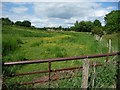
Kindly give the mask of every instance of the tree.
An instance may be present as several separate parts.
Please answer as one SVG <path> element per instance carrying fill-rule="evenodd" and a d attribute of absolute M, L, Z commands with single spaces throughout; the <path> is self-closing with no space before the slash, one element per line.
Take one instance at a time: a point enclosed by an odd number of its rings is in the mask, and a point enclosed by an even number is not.
<path fill-rule="evenodd" d="M 80 29 L 79 22 L 77 20 L 74 25 L 74 27 L 72 27 L 72 30 L 75 31 L 80 31 Z"/>
<path fill-rule="evenodd" d="M 22 26 L 22 22 L 21 21 L 17 21 L 16 20 L 15 25 Z"/>
<path fill-rule="evenodd" d="M 96 19 L 93 23 L 95 27 L 96 26 L 101 27 L 101 22 L 100 21 Z"/>
<path fill-rule="evenodd" d="M 13 25 L 14 24 L 13 21 L 12 21 L 8 18 L 1 18 L 0 20 L 2 21 L 2 25 Z"/>
<path fill-rule="evenodd" d="M 105 16 L 104 18 L 106 23 L 105 28 L 106 26 L 106 31 L 109 33 L 117 32 L 120 31 L 120 26 L 119 28 L 120 24 L 120 10 L 114 10 L 112 11 Z"/>
<path fill-rule="evenodd" d="M 91 32 L 91 31 L 93 27 L 93 23 L 90 21 L 81 21 L 79 24 L 79 31 L 86 32 Z"/>
<path fill-rule="evenodd" d="M 74 26 L 72 26 L 67 30 L 72 31 L 77 31 L 76 27 Z"/>
<path fill-rule="evenodd" d="M 31 22 L 26 20 L 22 21 L 24 22 L 18 21 L 16 21 L 15 24 L 16 25 L 20 26 L 31 27 Z"/>
<path fill-rule="evenodd" d="M 74 24 L 75 25 L 70 28 L 72 31 L 85 32 L 91 32 L 91 31 L 93 27 L 93 23 L 90 21 L 82 21 L 80 22 L 76 21 L 76 23 Z"/>
<path fill-rule="evenodd" d="M 79 26 L 79 22 L 77 20 L 75 24 L 74 23 L 75 27 Z"/>
<path fill-rule="evenodd" d="M 26 20 L 25 19 L 22 23 L 22 26 L 29 27 L 31 27 L 31 22 Z"/>
<path fill-rule="evenodd" d="M 61 30 L 62 28 L 62 26 L 57 27 Z"/>

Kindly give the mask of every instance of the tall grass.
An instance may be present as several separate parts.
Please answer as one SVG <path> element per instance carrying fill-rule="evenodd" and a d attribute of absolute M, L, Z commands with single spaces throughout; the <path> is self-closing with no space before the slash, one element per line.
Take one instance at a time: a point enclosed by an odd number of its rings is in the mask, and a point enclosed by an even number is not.
<path fill-rule="evenodd" d="M 21 27 L 18 28 L 14 26 L 3 26 L 2 33 L 6 34 L 17 35 L 24 37 L 47 37 L 51 36 L 51 34 L 43 33 L 39 31 L 39 32 L 33 30 L 32 31 L 29 27 L 27 31 L 26 28 L 19 28 Z"/>
<path fill-rule="evenodd" d="M 17 36 L 13 35 L 15 36 L 8 34 L 3 34 L 2 39 L 2 54 L 3 56 L 8 54 L 14 51 L 18 48 L 21 43 L 22 45 L 22 40 Z"/>

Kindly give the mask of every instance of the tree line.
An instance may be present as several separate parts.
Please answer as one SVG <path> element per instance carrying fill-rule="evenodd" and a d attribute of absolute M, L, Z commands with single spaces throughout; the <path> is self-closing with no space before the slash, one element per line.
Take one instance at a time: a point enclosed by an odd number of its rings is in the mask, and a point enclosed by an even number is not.
<path fill-rule="evenodd" d="M 105 16 L 104 18 L 105 22 L 105 26 L 102 26 L 100 21 L 96 19 L 96 20 L 92 22 L 90 21 L 82 21 L 78 22 L 77 20 L 74 24 L 75 25 L 67 28 L 63 28 L 62 26 L 56 27 L 48 27 L 38 28 L 34 26 L 31 26 L 31 22 L 27 20 L 22 21 L 18 21 L 14 22 L 12 21 L 8 18 L 1 18 L 0 20 L 2 20 L 2 24 L 5 25 L 14 25 L 18 26 L 31 27 L 35 29 L 44 30 L 55 30 L 60 31 L 58 30 L 69 31 L 84 32 L 92 32 L 92 34 L 96 34 L 100 36 L 101 36 L 105 33 L 111 34 L 109 33 L 119 32 L 120 30 L 119 23 L 120 25 L 120 10 L 114 10 L 112 11 L 106 15 Z"/>
<path fill-rule="evenodd" d="M 27 20 L 21 21 L 16 21 L 15 23 L 8 18 L 1 18 L 0 20 L 2 21 L 2 25 L 14 25 L 27 27 L 31 27 L 31 22 Z"/>

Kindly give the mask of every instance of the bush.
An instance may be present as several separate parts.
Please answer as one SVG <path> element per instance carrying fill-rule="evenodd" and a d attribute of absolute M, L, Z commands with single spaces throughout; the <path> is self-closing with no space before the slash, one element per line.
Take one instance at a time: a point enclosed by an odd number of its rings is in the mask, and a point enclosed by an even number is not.
<path fill-rule="evenodd" d="M 104 33 L 103 32 L 102 28 L 97 26 L 92 29 L 92 34 L 95 34 L 101 37 Z"/>

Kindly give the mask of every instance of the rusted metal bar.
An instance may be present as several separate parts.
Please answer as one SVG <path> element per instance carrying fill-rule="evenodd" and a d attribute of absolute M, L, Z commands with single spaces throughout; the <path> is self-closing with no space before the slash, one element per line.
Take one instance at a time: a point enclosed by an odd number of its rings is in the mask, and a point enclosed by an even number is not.
<path fill-rule="evenodd" d="M 29 75 L 34 74 L 44 73 L 48 73 L 50 71 L 48 70 L 41 70 L 43 71 L 30 72 L 17 74 L 10 75 L 10 77 L 19 76 Z M 51 70 L 51 72 L 55 72 L 64 71 L 77 69 L 81 68 L 82 70 L 82 66 L 78 67 L 73 67 L 69 68 L 57 69 Z M 8 74 L 7 76 L 9 76 Z"/>
<path fill-rule="evenodd" d="M 42 83 L 49 82 L 49 78 L 43 81 L 39 81 L 27 82 L 18 83 L 18 85 L 26 85 L 38 83 Z M 65 77 L 58 79 L 51 79 L 51 81 L 61 80 L 65 79 L 69 79 L 73 76 L 68 76 L 70 77 Z M 76 75 L 76 77 L 80 77 L 80 75 Z"/>
<path fill-rule="evenodd" d="M 34 74 L 44 73 L 48 73 L 49 71 L 50 70 L 41 70 L 43 71 L 30 72 L 17 74 L 10 75 L 10 77 L 19 76 L 29 75 Z M 51 72 L 56 72 L 65 71 L 78 69 L 82 69 L 82 66 L 77 66 L 79 67 L 73 67 L 67 68 L 57 69 L 51 70 Z M 98 63 L 96 64 L 99 66 L 102 64 Z M 95 66 L 93 65 L 91 64 L 91 66 Z M 7 76 L 9 76 L 8 74 Z"/>
<path fill-rule="evenodd" d="M 3 66 L 15 65 L 19 65 L 23 64 L 21 65 L 26 64 L 32 64 L 39 63 L 52 62 L 65 61 L 75 60 L 89 58 L 96 58 L 109 56 L 120 55 L 120 52 L 113 52 L 115 53 L 101 54 L 90 55 L 84 56 L 78 56 L 74 57 L 60 58 L 49 59 L 43 60 L 34 60 L 24 61 L 10 62 L 3 62 Z"/>
<path fill-rule="evenodd" d="M 44 73 L 48 73 L 50 71 L 48 70 L 41 70 L 43 71 L 30 72 L 17 74 L 10 75 L 10 77 L 19 76 L 28 75 L 35 74 Z M 51 70 L 51 72 L 56 72 L 65 71 L 78 69 L 82 69 L 84 67 L 80 66 L 78 67 L 73 67 L 69 68 L 57 69 Z M 101 66 L 103 64 L 97 63 L 96 65 L 99 66 Z M 93 67 L 94 65 L 92 64 L 89 65 Z M 8 74 L 7 76 L 9 76 Z"/>
<path fill-rule="evenodd" d="M 16 74 L 11 75 L 14 76 L 19 76 L 28 75 L 35 74 L 44 73 L 48 73 L 50 71 L 48 70 L 43 70 L 41 71 L 37 71 L 24 73 Z"/>
<path fill-rule="evenodd" d="M 19 85 L 26 85 L 38 83 L 42 83 L 49 82 L 49 76 L 48 79 L 41 81 L 37 80 L 39 81 L 26 82 L 19 83 Z M 58 79 L 54 79 L 50 78 L 52 82 L 53 81 L 60 80 L 67 79 L 71 78 L 71 75 L 70 77 L 66 77 Z M 95 67 L 100 66 L 102 66 L 102 64 L 98 63 L 95 65 Z M 93 67 L 94 65 L 93 64 L 89 65 Z M 77 67 L 75 68 L 73 69 L 77 69 Z M 80 68 L 82 69 L 82 67 L 78 67 Z M 80 75 L 75 75 L 78 76 Z M 66 68 L 66 70 L 67 70 L 67 69 Z"/>
<path fill-rule="evenodd" d="M 43 81 L 38 81 L 26 82 L 18 83 L 18 85 L 26 85 L 39 83 L 48 82 L 50 80 L 45 80 Z"/>
<path fill-rule="evenodd" d="M 19 83 L 19 85 L 27 85 L 31 84 L 35 83 L 33 84 L 40 83 L 44 83 L 49 82 L 49 78 L 43 81 L 39 81 L 27 82 Z M 70 76 L 57 79 L 52 79 L 51 77 L 51 81 L 55 81 L 60 80 L 69 79 L 73 77 L 80 77 L 82 75 L 73 75 L 75 76 Z M 101 66 L 102 66 L 102 64 L 99 64 L 95 65 L 96 66 L 94 67 Z M 90 66 L 94 66 L 93 64 Z"/>

